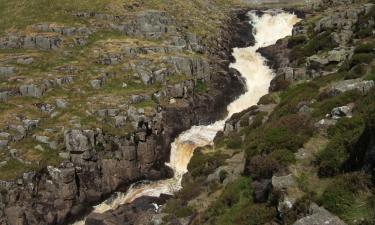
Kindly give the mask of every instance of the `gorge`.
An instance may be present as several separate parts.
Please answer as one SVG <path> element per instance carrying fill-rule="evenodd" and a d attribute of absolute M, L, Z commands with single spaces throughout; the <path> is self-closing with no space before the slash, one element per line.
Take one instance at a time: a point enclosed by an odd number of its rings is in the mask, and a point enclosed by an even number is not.
<path fill-rule="evenodd" d="M 375 219 L 375 0 L 369 0 L 115 0 L 11 0 L 0 0 L 0 225 L 318 225 L 374 225 Z"/>
<path fill-rule="evenodd" d="M 174 177 L 166 180 L 150 182 L 142 182 L 130 187 L 126 193 L 116 193 L 114 197 L 94 207 L 93 213 L 104 213 L 109 210 L 114 210 L 124 204 L 132 203 L 134 200 L 143 196 L 158 197 L 162 194 L 171 195 L 181 189 L 181 183 L 183 176 L 187 171 L 188 164 L 196 148 L 205 146 L 212 145 L 217 132 L 224 130 L 225 123 L 233 114 L 238 113 L 256 104 L 262 96 L 268 93 L 270 83 L 274 76 L 273 71 L 266 65 L 266 60 L 261 54 L 256 51 L 260 48 L 275 44 L 277 40 L 292 34 L 293 26 L 300 20 L 296 15 L 282 11 L 275 10 L 261 11 L 252 11 L 248 12 L 249 22 L 252 24 L 255 42 L 254 46 L 243 48 L 237 48 L 233 49 L 233 55 L 236 61 L 229 66 L 238 70 L 245 80 L 246 88 L 245 93 L 229 104 L 227 108 L 228 114 L 225 119 L 220 120 L 208 125 L 194 126 L 177 137 L 171 145 L 171 153 L 169 163 L 166 164 L 174 171 Z M 83 220 L 76 223 L 76 225 L 84 224 Z"/>

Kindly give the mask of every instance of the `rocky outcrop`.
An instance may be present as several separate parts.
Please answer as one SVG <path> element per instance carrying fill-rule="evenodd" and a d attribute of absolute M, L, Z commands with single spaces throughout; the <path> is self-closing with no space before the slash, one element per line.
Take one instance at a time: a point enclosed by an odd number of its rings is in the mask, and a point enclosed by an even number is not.
<path fill-rule="evenodd" d="M 32 49 L 51 50 L 59 48 L 61 46 L 63 39 L 59 36 L 58 35 L 50 36 L 42 35 L 24 36 L 12 35 L 14 36 L 1 37 L 0 40 L 0 49 L 20 49 L 18 48 Z"/>
<path fill-rule="evenodd" d="M 233 70 L 228 71 L 231 49 L 234 45 L 243 46 L 249 43 L 241 36 L 232 35 L 244 29 L 251 30 L 247 22 L 231 19 L 242 26 L 232 23 L 224 27 L 220 37 L 224 42 L 219 41 L 213 58 L 222 58 L 224 60 L 212 62 L 210 66 L 206 61 L 180 57 L 176 58 L 164 58 L 171 63 L 176 71 L 180 71 L 197 78 L 210 80 L 209 87 L 205 93 L 198 93 L 194 91 L 194 82 L 189 80 L 184 83 L 174 84 L 166 88 L 167 95 L 175 97 L 175 102 L 171 104 L 165 104 L 159 107 L 150 115 L 146 115 L 144 110 L 128 106 L 126 115 L 133 118 L 135 131 L 125 135 L 118 135 L 107 133 L 100 129 L 88 129 L 76 128 L 66 129 L 64 133 L 64 151 L 59 154 L 64 159 L 61 165 L 44 167 L 41 171 L 26 173 L 16 181 L 6 182 L 1 186 L 6 190 L 0 195 L 0 213 L 4 212 L 5 216 L 0 217 L 0 225 L 6 222 L 10 225 L 23 224 L 62 224 L 70 218 L 75 218 L 94 204 L 120 188 L 125 188 L 130 184 L 142 179 L 156 180 L 171 176 L 169 169 L 164 164 L 169 158 L 169 145 L 179 133 L 193 125 L 209 123 L 222 117 L 229 102 L 243 91 L 243 84 L 237 72 Z M 171 34 L 175 33 L 173 20 L 167 19 L 163 13 L 151 11 L 129 23 L 121 25 L 121 30 L 129 35 L 140 35 L 150 38 L 158 37 L 166 33 Z M 74 80 L 59 79 L 45 80 L 42 85 L 28 84 L 20 87 L 19 92 L 24 96 L 40 97 L 49 89 L 55 85 L 68 84 Z M 100 112 L 104 117 L 108 116 L 116 118 L 117 124 L 122 124 L 124 115 L 117 109 Z M 22 138 L 26 136 L 28 131 L 37 126 L 36 120 L 25 120 L 22 129 Z M 34 136 L 39 143 L 50 143 L 49 139 L 42 136 Z M 58 99 L 57 106 L 63 109 L 66 105 L 64 101 Z M 106 81 L 100 76 L 95 80 Z M 138 31 L 130 30 L 136 26 Z M 138 97 L 133 97 L 136 102 Z M 47 109 L 52 107 L 43 107 Z"/>
<path fill-rule="evenodd" d="M 331 95 L 337 95 L 337 94 L 353 90 L 356 90 L 364 94 L 367 94 L 371 89 L 374 85 L 374 81 L 370 80 L 371 81 L 365 81 L 361 79 L 354 79 L 352 80 L 346 80 L 334 83 L 331 88 L 330 91 Z"/>
<path fill-rule="evenodd" d="M 346 223 L 323 208 L 318 206 L 314 204 L 312 204 L 310 208 L 311 212 L 312 212 L 311 215 L 305 217 L 299 220 L 292 225 L 316 225 L 321 224 L 334 225 L 346 225 Z"/>
<path fill-rule="evenodd" d="M 145 11 L 135 16 L 136 17 L 128 22 L 117 24 L 111 24 L 112 28 L 121 32 L 127 35 L 134 36 L 140 36 L 148 38 L 160 38 L 164 34 L 173 34 L 177 33 L 176 23 L 175 20 L 167 16 L 165 12 L 158 11 L 154 10 L 148 10 L 150 11 Z"/>

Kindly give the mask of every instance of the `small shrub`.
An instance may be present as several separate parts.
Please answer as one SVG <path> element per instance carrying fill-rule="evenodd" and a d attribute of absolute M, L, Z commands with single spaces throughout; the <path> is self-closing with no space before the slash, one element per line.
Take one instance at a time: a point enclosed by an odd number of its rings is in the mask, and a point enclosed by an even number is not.
<path fill-rule="evenodd" d="M 272 114 L 271 118 L 272 117 L 277 117 L 277 118 L 290 114 L 297 113 L 298 109 L 297 106 L 300 102 L 305 101 L 310 101 L 318 96 L 319 92 L 319 86 L 312 82 L 308 82 L 300 84 L 290 87 L 280 95 L 281 99 L 280 103 Z"/>
<path fill-rule="evenodd" d="M 290 151 L 286 149 L 278 149 L 280 150 L 276 150 L 271 153 L 270 153 L 269 157 L 275 160 L 280 164 L 284 166 L 287 166 L 293 163 L 295 163 L 296 159 L 295 160 L 295 155 Z"/>
<path fill-rule="evenodd" d="M 195 85 L 194 89 L 196 93 L 201 94 L 207 92 L 208 86 L 207 88 L 207 84 L 204 81 L 200 80 L 198 80 Z"/>
<path fill-rule="evenodd" d="M 285 128 L 274 128 L 267 131 L 266 130 L 265 136 L 265 140 L 267 144 L 270 148 L 285 148 L 294 151 L 298 150 L 303 145 L 304 141 L 302 137 Z"/>
<path fill-rule="evenodd" d="M 275 104 L 276 102 L 272 95 L 273 94 L 268 94 L 263 96 L 262 96 L 259 101 L 258 104 L 261 105 Z"/>
<path fill-rule="evenodd" d="M 188 182 L 184 182 L 183 184 L 183 188 L 176 194 L 176 198 L 177 197 L 183 201 L 188 201 L 198 196 L 201 192 L 204 186 L 203 182 L 201 180 L 203 179 L 196 179 L 196 180 Z"/>
<path fill-rule="evenodd" d="M 206 176 L 211 173 L 217 168 L 225 163 L 225 158 L 226 160 L 227 156 L 217 152 L 205 154 L 200 151 L 201 150 L 196 150 L 191 160 L 188 165 L 188 169 L 193 177 Z"/>
<path fill-rule="evenodd" d="M 164 213 L 167 213 L 177 217 L 178 218 L 182 218 L 187 217 L 193 214 L 193 213 L 192 209 L 182 202 L 181 200 L 177 199 L 170 199 L 165 206 L 163 210 Z"/>
<path fill-rule="evenodd" d="M 237 135 L 231 135 L 228 139 L 227 137 L 226 145 L 228 148 L 233 149 L 240 149 L 242 145 L 242 140 L 241 136 Z"/>
<path fill-rule="evenodd" d="M 204 215 L 203 220 L 208 224 L 226 225 L 230 224 L 243 225 L 251 225 L 264 224 L 273 220 L 277 214 L 274 207 L 269 207 L 265 204 L 254 204 L 252 201 L 252 191 L 250 178 L 242 177 L 232 183 L 228 184 L 220 197 L 210 208 Z"/>
<path fill-rule="evenodd" d="M 326 209 L 333 213 L 337 215 L 342 216 L 346 214 L 352 210 L 356 203 L 356 199 L 363 193 L 369 191 L 369 186 L 371 183 L 370 177 L 362 173 L 356 172 L 354 173 L 348 174 L 334 178 L 331 184 L 325 189 L 323 193 L 318 200 Z"/>
<path fill-rule="evenodd" d="M 296 35 L 298 36 L 293 36 L 289 38 L 288 43 L 288 48 L 294 48 L 294 47 L 305 43 L 307 40 L 306 36 L 302 35 Z"/>
<path fill-rule="evenodd" d="M 319 152 L 317 156 L 317 161 L 319 165 L 319 174 L 321 177 L 332 176 L 342 171 L 345 163 L 352 157 L 356 158 L 357 152 L 353 149 L 360 136 L 361 136 L 364 130 L 365 126 L 363 119 L 358 116 L 356 116 L 350 119 L 348 118 L 343 118 L 333 127 L 328 130 L 328 134 L 331 139 L 326 148 Z M 349 169 L 355 165 L 348 164 L 344 166 Z"/>
<path fill-rule="evenodd" d="M 279 170 L 280 170 L 281 166 L 275 158 L 264 156 L 258 156 L 260 155 L 252 157 L 248 166 L 248 170 L 252 178 L 257 180 L 264 179 L 270 179 L 273 175 L 273 174 Z"/>
<path fill-rule="evenodd" d="M 363 64 L 357 64 L 359 65 L 355 65 L 349 72 L 345 73 L 344 79 L 346 80 L 359 78 L 365 75 L 366 73 L 366 66 Z"/>
<path fill-rule="evenodd" d="M 366 75 L 364 79 L 367 80 L 371 80 L 375 81 L 375 66 L 373 66 Z"/>
<path fill-rule="evenodd" d="M 363 43 L 365 44 L 361 44 L 355 47 L 354 53 L 370 53 L 374 52 L 374 49 L 375 45 L 372 43 Z"/>
<path fill-rule="evenodd" d="M 353 67 L 354 66 L 362 63 L 369 64 L 372 60 L 374 56 L 373 54 L 369 53 L 357 53 L 353 55 L 350 62 L 351 67 Z"/>

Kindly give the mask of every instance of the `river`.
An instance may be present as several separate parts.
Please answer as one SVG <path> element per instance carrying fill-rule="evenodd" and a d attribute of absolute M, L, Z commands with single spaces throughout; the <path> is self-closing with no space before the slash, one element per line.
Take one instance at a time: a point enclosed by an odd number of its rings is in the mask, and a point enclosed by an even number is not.
<path fill-rule="evenodd" d="M 110 199 L 94 207 L 94 212 L 102 213 L 111 209 L 115 209 L 122 204 L 130 203 L 136 199 L 143 196 L 159 197 L 162 193 L 171 195 L 182 188 L 181 183 L 183 175 L 187 172 L 187 167 L 195 148 L 213 144 L 213 140 L 217 133 L 224 129 L 225 121 L 234 114 L 242 111 L 257 103 L 262 96 L 268 93 L 268 89 L 271 81 L 274 75 L 272 70 L 266 64 L 266 59 L 257 52 L 259 48 L 268 46 L 274 44 L 278 40 L 292 34 L 293 27 L 299 20 L 297 16 L 286 12 L 269 10 L 260 15 L 255 12 L 249 12 L 248 15 L 254 28 L 255 45 L 247 48 L 237 48 L 233 49 L 233 55 L 236 61 L 229 66 L 237 69 L 246 80 L 247 91 L 242 95 L 227 106 L 228 114 L 226 118 L 209 125 L 199 126 L 194 126 L 179 135 L 171 145 L 171 149 L 170 162 L 166 164 L 174 170 L 174 178 L 152 182 L 142 182 L 132 185 L 126 193 L 117 193 Z M 84 225 L 84 220 L 74 223 L 74 225 Z"/>

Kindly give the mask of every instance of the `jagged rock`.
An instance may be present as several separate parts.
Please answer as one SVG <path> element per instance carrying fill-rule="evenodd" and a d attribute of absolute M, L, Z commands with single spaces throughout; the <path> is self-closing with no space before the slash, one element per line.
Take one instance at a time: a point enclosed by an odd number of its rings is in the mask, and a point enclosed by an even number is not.
<path fill-rule="evenodd" d="M 210 70 L 208 62 L 199 57 L 195 58 L 186 57 L 180 56 L 169 56 L 167 57 L 163 57 L 163 60 L 167 63 L 174 66 L 173 67 L 175 73 L 180 74 L 184 74 L 188 76 L 195 76 L 195 77 L 203 79 L 209 76 L 210 72 Z"/>
<path fill-rule="evenodd" d="M 140 95 L 131 95 L 131 102 L 132 104 L 136 104 L 149 99 L 151 98 L 147 95 L 142 95 L 138 94 Z"/>
<path fill-rule="evenodd" d="M 337 107 L 333 109 L 332 110 L 330 115 L 332 119 L 336 119 L 336 120 L 341 118 L 342 117 L 352 117 L 352 112 L 354 105 L 350 104 L 345 106 Z"/>
<path fill-rule="evenodd" d="M 337 122 L 337 120 L 329 119 L 323 119 L 314 124 L 314 127 L 321 131 L 325 131 L 330 127 L 336 124 Z"/>
<path fill-rule="evenodd" d="M 66 100 L 62 99 L 56 99 L 56 106 L 59 108 L 63 109 L 67 108 L 68 104 Z"/>
<path fill-rule="evenodd" d="M 115 126 L 117 127 L 121 127 L 125 125 L 127 120 L 127 117 L 125 116 L 116 116 L 115 119 Z"/>
<path fill-rule="evenodd" d="M 118 24 L 111 24 L 111 27 L 116 30 L 118 30 L 128 35 L 135 36 L 142 36 L 148 38 L 160 38 L 164 34 L 175 34 L 177 31 L 174 19 L 169 18 L 165 12 L 154 10 L 149 10 L 142 12 L 138 13 L 134 19 L 126 23 Z"/>
<path fill-rule="evenodd" d="M 311 56 L 307 58 L 307 63 L 306 65 L 308 69 L 308 72 L 311 78 L 314 78 L 326 75 L 327 74 L 332 73 L 332 71 L 324 71 L 326 70 L 326 66 L 334 64 L 336 64 L 337 69 L 339 67 L 347 60 L 352 56 L 354 51 L 353 48 L 338 48 L 325 53 L 325 52 L 320 54 Z"/>
<path fill-rule="evenodd" d="M 73 129 L 75 130 L 69 130 L 64 132 L 65 148 L 71 153 L 76 153 L 80 154 L 86 152 L 84 151 L 89 151 L 93 149 L 94 145 L 94 135 L 93 131 L 89 130 L 81 131 L 83 130 L 79 130 Z"/>
<path fill-rule="evenodd" d="M 163 68 L 153 72 L 155 79 L 156 82 L 161 82 L 161 83 L 165 81 L 165 78 L 170 75 L 171 75 L 171 71 L 170 70 L 166 68 Z"/>
<path fill-rule="evenodd" d="M 47 113 L 52 113 L 55 108 L 56 107 L 50 104 L 42 103 L 37 103 L 36 105 L 42 112 Z"/>
<path fill-rule="evenodd" d="M 144 84 L 147 85 L 152 84 L 153 82 L 152 77 L 153 79 L 153 74 L 152 72 L 148 70 L 142 69 L 139 68 L 137 71 L 138 75 Z"/>
<path fill-rule="evenodd" d="M 39 98 L 43 96 L 44 90 L 43 90 L 37 86 L 33 84 L 28 84 L 30 85 L 24 85 L 20 86 L 20 91 L 22 96 L 26 96 Z"/>
<path fill-rule="evenodd" d="M 67 77 L 57 78 L 56 78 L 54 83 L 58 86 L 66 85 L 68 84 L 72 84 L 74 82 L 74 78 L 70 76 L 65 76 Z"/>
<path fill-rule="evenodd" d="M 332 214 L 322 207 L 318 207 L 316 204 L 312 204 L 310 208 L 311 212 L 312 211 L 311 215 L 309 215 L 300 219 L 293 224 L 294 225 L 342 225 L 346 225 L 346 223 L 336 216 Z"/>
<path fill-rule="evenodd" d="M 184 89 L 182 85 L 180 84 L 177 84 L 173 85 L 169 85 L 167 88 L 167 93 L 168 93 L 167 95 L 174 98 L 182 98 L 184 95 Z"/>
<path fill-rule="evenodd" d="M 35 136 L 35 138 L 34 136 L 35 140 L 44 144 L 48 144 L 49 142 L 49 137 L 45 136 Z"/>
<path fill-rule="evenodd" d="M 296 183 L 294 179 L 292 174 L 289 174 L 289 175 L 277 177 L 278 176 L 273 176 L 272 179 L 272 186 L 276 189 L 281 190 L 286 189 L 291 187 L 296 186 Z"/>
<path fill-rule="evenodd" d="M 22 127 L 24 127 L 26 131 L 28 131 L 35 128 L 39 125 L 40 120 L 39 119 L 29 120 L 31 119 L 26 119 L 22 121 L 24 126 Z"/>
<path fill-rule="evenodd" d="M 340 49 L 335 49 L 323 54 L 324 55 L 314 55 L 307 58 L 308 64 L 308 66 L 312 64 L 319 64 L 320 67 L 322 67 L 329 64 L 330 63 L 341 63 L 350 58 L 353 53 L 353 49 L 352 48 L 348 49 L 344 48 L 338 48 Z"/>
<path fill-rule="evenodd" d="M 35 47 L 43 50 L 47 50 L 59 48 L 60 44 L 62 40 L 58 37 L 52 37 L 36 36 L 35 39 Z"/>
<path fill-rule="evenodd" d="M 32 57 L 21 57 L 23 58 L 18 58 L 17 61 L 18 64 L 22 64 L 27 65 L 31 64 L 35 61 L 34 60 Z"/>
<path fill-rule="evenodd" d="M 11 66 L 7 67 L 4 67 L 0 66 L 0 75 L 4 76 L 8 76 L 14 74 L 16 72 L 15 67 L 9 67 Z"/>
<path fill-rule="evenodd" d="M 367 94 L 374 85 L 374 81 L 370 80 L 371 81 L 365 81 L 361 79 L 353 79 L 351 80 L 346 80 L 337 82 L 333 84 L 330 90 L 331 95 L 337 95 L 340 93 L 341 93 L 353 90 L 357 90 L 364 94 Z"/>
<path fill-rule="evenodd" d="M 120 113 L 120 109 L 102 109 L 97 111 L 96 110 L 96 114 L 103 118 L 106 117 L 114 117 L 116 116 Z"/>
<path fill-rule="evenodd" d="M 91 87 L 95 89 L 100 89 L 102 86 L 102 80 L 95 79 L 97 80 L 91 80 L 90 83 Z"/>

